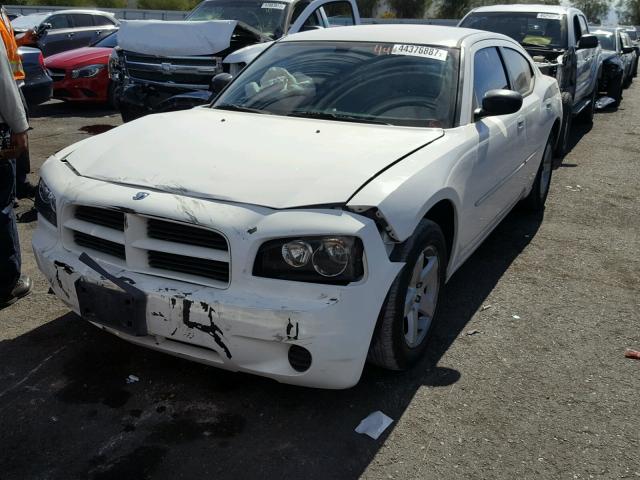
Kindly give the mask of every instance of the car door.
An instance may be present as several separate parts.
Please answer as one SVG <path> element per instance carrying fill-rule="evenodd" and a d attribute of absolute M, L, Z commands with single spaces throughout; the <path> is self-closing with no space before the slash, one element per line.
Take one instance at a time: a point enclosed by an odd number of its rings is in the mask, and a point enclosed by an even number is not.
<path fill-rule="evenodd" d="M 635 52 L 625 53 L 624 50 L 633 46 L 628 35 L 625 32 L 621 31 L 619 32 L 620 50 L 625 70 L 625 74 L 627 78 L 632 74 L 632 70 L 635 57 Z"/>
<path fill-rule="evenodd" d="M 79 48 L 89 46 L 97 37 L 96 32 L 96 28 L 94 24 L 93 15 L 86 13 L 75 13 L 71 15 L 74 26 L 73 41 L 74 48 Z"/>
<path fill-rule="evenodd" d="M 577 102 L 588 96 L 591 92 L 591 68 L 594 63 L 593 57 L 596 49 L 584 49 L 578 48 L 581 37 L 589 33 L 587 23 L 583 16 L 578 14 L 574 14 L 573 19 L 573 25 L 576 53 L 577 68 L 576 73 L 576 84 L 574 102 Z"/>
<path fill-rule="evenodd" d="M 93 14 L 94 32 L 94 37 L 91 43 L 98 41 L 102 38 L 107 36 L 117 28 L 115 23 L 108 17 L 104 15 Z"/>
<path fill-rule="evenodd" d="M 534 67 L 529 58 L 515 48 L 502 46 L 501 51 L 509 76 L 511 89 L 520 93 L 523 97 L 523 102 L 519 118 L 524 121 L 524 134 L 526 141 L 520 144 L 525 151 L 524 162 L 517 177 L 521 189 L 526 189 L 531 183 L 537 172 L 538 164 L 535 160 L 541 158 L 546 144 L 548 132 L 544 131 L 546 124 L 543 120 L 552 107 L 551 99 L 547 99 L 543 107 L 543 100 L 536 88 L 536 80 Z M 545 112 L 540 111 L 544 108 Z"/>
<path fill-rule="evenodd" d="M 464 239 L 470 248 L 474 246 L 511 208 L 522 192 L 522 181 L 519 177 L 520 170 L 529 151 L 526 136 L 526 119 L 522 109 L 518 112 L 508 115 L 483 117 L 479 119 L 472 118 L 472 131 L 477 143 L 474 162 L 466 187 L 465 214 L 468 230 L 474 237 Z M 478 43 L 471 49 L 473 93 L 471 99 L 473 110 L 481 106 L 484 95 L 487 91 L 495 89 L 511 89 L 508 75 L 499 46 L 508 46 L 506 41 L 496 46 L 496 41 Z"/>
<path fill-rule="evenodd" d="M 314 26 L 310 28 L 352 25 L 360 24 L 359 12 L 355 0 L 312 0 L 297 17 L 292 23 L 288 33 L 290 34 L 302 31 L 308 27 L 309 24 Z"/>
<path fill-rule="evenodd" d="M 69 45 L 73 40 L 73 24 L 70 15 L 66 14 L 53 14 L 46 19 L 42 24 L 50 24 L 50 28 L 42 35 L 38 42 L 38 46 L 42 51 L 45 57 L 70 49 Z"/>

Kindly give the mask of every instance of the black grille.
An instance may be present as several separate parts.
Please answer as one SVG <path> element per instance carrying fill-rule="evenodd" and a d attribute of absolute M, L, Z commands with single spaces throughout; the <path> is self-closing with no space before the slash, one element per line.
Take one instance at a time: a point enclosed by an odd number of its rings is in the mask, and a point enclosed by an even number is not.
<path fill-rule="evenodd" d="M 49 68 L 48 70 L 49 74 L 53 80 L 55 83 L 64 79 L 66 75 L 66 73 L 65 69 L 53 68 Z"/>
<path fill-rule="evenodd" d="M 148 262 L 150 267 L 155 268 L 209 278 L 227 283 L 229 280 L 229 268 L 228 263 L 212 260 L 185 256 L 155 251 L 148 251 Z"/>
<path fill-rule="evenodd" d="M 228 246 L 225 238 L 218 233 L 209 230 L 177 223 L 168 222 L 155 219 L 149 219 L 147 229 L 147 234 L 149 238 L 191 245 L 220 250 L 228 251 Z"/>
<path fill-rule="evenodd" d="M 124 231 L 125 221 L 124 213 L 118 211 L 85 206 L 77 206 L 75 213 L 75 217 L 80 220 L 90 223 L 121 231 Z"/>
<path fill-rule="evenodd" d="M 125 259 L 125 249 L 124 245 L 113 242 L 80 232 L 74 231 L 74 240 L 77 245 L 114 256 L 121 259 Z"/>

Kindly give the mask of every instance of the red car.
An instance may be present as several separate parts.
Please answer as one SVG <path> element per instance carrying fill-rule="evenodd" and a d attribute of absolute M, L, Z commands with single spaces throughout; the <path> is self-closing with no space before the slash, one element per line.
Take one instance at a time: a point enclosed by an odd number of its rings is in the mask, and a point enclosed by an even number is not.
<path fill-rule="evenodd" d="M 53 81 L 53 98 L 67 101 L 80 102 L 111 103 L 113 106 L 113 94 L 108 73 L 108 63 L 111 52 L 117 44 L 117 32 L 114 32 L 88 47 L 71 50 L 50 56 L 45 59 L 45 65 Z"/>

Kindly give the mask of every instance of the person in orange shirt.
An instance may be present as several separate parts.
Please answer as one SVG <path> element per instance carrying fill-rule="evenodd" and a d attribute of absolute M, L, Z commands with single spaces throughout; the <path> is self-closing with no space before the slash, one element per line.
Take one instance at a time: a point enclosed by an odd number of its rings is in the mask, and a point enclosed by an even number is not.
<path fill-rule="evenodd" d="M 0 5 L 0 33 L 15 80 L 20 87 L 23 83 L 25 75 L 21 62 L 18 50 L 19 46 L 28 45 L 32 45 L 36 43 L 36 36 L 34 31 L 29 31 L 21 35 L 16 38 L 12 27 L 4 6 Z M 20 157 L 16 159 L 16 194 L 17 198 L 32 198 L 35 194 L 35 186 L 28 181 L 27 175 L 30 171 L 30 159 L 28 150 L 24 150 Z M 25 110 L 27 110 L 27 105 L 21 90 L 20 92 Z"/>

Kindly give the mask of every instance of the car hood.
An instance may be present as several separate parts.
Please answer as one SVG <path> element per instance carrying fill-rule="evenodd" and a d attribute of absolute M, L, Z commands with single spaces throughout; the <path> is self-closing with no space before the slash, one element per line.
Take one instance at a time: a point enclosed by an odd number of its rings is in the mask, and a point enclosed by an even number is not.
<path fill-rule="evenodd" d="M 112 48 L 100 47 L 85 47 L 60 53 L 47 57 L 45 61 L 46 66 L 50 68 L 61 68 L 70 67 L 83 64 L 107 64 Z"/>
<path fill-rule="evenodd" d="M 196 197 L 257 205 L 279 209 L 314 205 L 343 204 L 365 183 L 395 162 L 444 135 L 443 129 L 396 127 L 223 111 L 206 108 L 147 116 L 65 149 L 59 153 L 80 175 L 104 181 Z"/>

